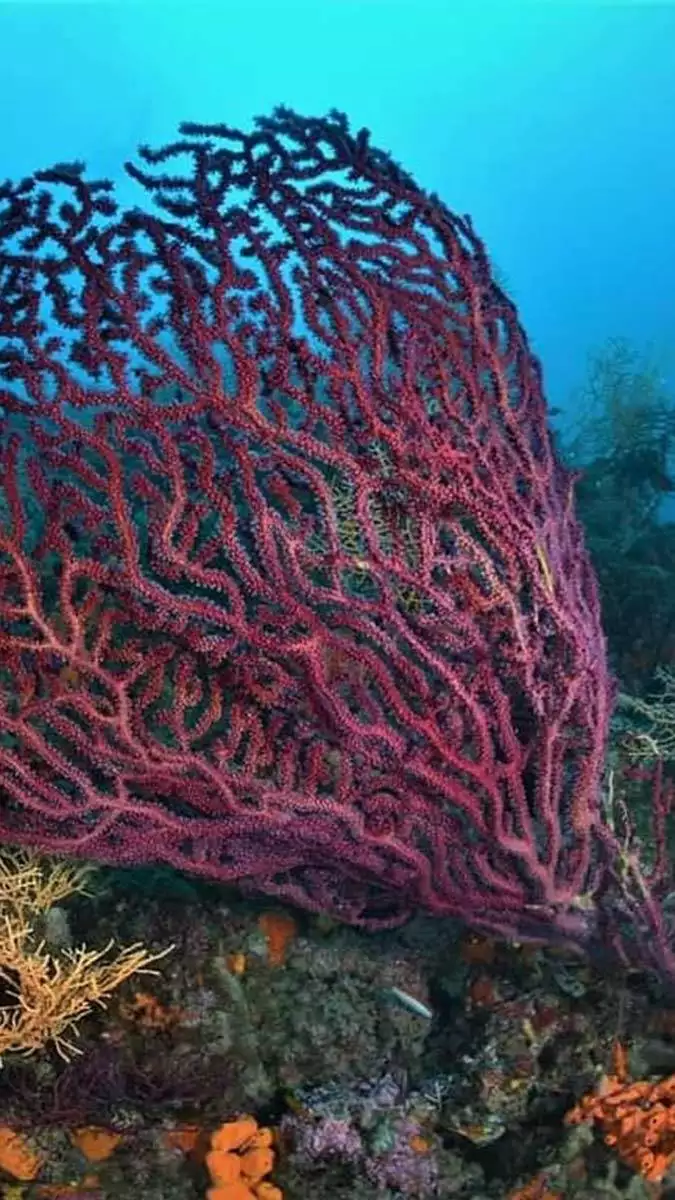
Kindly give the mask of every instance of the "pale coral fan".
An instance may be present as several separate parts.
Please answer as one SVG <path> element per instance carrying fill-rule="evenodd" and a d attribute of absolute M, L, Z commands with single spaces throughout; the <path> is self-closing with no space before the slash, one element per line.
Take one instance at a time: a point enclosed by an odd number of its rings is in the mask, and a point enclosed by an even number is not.
<path fill-rule="evenodd" d="M 138 944 L 119 949 L 113 958 L 107 958 L 115 944 L 111 941 L 99 951 L 82 946 L 54 954 L 36 934 L 35 923 L 58 902 L 72 894 L 85 892 L 91 873 L 87 867 L 38 857 L 28 852 L 3 850 L 0 855 L 0 973 L 7 1002 L 0 1006 L 0 1053 L 13 1051 L 31 1053 L 51 1042 L 64 1059 L 77 1052 L 77 1045 L 71 1040 L 78 1023 L 96 1005 L 103 1006 L 107 996 L 135 972 L 149 972 L 151 964 L 164 957 L 170 947 L 154 955 Z"/>

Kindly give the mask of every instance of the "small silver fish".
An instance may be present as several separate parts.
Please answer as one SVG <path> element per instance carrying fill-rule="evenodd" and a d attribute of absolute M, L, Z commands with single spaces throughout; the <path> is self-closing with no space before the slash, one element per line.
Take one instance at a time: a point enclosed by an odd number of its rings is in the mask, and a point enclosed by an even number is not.
<path fill-rule="evenodd" d="M 399 1005 L 418 1016 L 429 1020 L 433 1019 L 433 1011 L 423 1002 L 414 996 L 396 987 L 392 987 L 385 990 L 385 995 Z"/>

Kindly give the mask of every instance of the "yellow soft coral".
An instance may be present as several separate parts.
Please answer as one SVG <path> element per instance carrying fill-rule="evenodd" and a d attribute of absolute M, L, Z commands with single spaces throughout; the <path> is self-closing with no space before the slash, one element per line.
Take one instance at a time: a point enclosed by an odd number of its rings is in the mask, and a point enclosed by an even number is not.
<path fill-rule="evenodd" d="M 88 883 L 94 875 L 94 869 L 86 864 L 77 864 L 62 860 L 42 857 L 29 851 L 3 848 L 0 854 L 0 909 L 17 910 L 27 914 L 45 912 L 72 894 L 89 894 Z"/>
<path fill-rule="evenodd" d="M 35 935 L 33 922 L 56 903 L 77 892 L 83 893 L 92 872 L 87 868 L 38 857 L 27 851 L 1 851 L 0 856 L 0 980 L 13 1002 L 0 1006 L 0 1053 L 12 1051 L 31 1053 L 51 1041 L 64 1059 L 78 1050 L 70 1040 L 77 1024 L 95 1005 L 102 1005 L 105 997 L 132 974 L 149 971 L 149 965 L 164 956 L 170 948 L 152 955 L 138 943 L 120 950 L 106 962 L 106 957 L 113 948 L 113 941 L 100 950 L 91 950 L 84 946 L 53 955 Z"/>

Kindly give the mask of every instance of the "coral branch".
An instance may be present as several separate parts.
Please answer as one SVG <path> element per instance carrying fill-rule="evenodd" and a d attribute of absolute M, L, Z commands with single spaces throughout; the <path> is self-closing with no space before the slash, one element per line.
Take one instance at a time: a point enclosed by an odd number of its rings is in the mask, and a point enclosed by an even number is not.
<path fill-rule="evenodd" d="M 68 854 L 121 863 L 160 860 L 215 878 L 233 880 L 357 922 L 386 926 L 420 906 L 438 914 L 458 914 L 496 933 L 586 938 L 606 843 L 598 837 L 600 780 L 611 696 L 595 584 L 573 509 L 572 482 L 552 452 L 538 364 L 468 219 L 455 216 L 337 114 L 315 121 L 281 109 L 246 135 L 224 126 L 183 125 L 179 141 L 126 167 L 145 194 L 145 207 L 121 211 L 109 185 L 88 181 L 80 164 L 65 164 L 0 190 L 0 403 L 6 411 L 0 498 L 0 832 L 4 838 Z"/>

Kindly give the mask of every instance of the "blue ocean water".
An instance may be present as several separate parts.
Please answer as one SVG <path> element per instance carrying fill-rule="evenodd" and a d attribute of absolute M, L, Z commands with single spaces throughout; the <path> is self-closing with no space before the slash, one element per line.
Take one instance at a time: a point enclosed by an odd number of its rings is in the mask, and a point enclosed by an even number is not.
<path fill-rule="evenodd" d="M 204 4 L 88 3 L 34 3 L 19 1 L 0 4 L 0 175 L 14 177 L 55 161 L 84 158 L 93 172 L 121 179 L 121 164 L 140 142 L 158 146 L 171 138 L 180 120 L 226 121 L 242 128 L 280 102 L 317 115 L 333 107 L 346 111 L 356 127 L 371 126 L 373 138 L 456 211 L 469 213 L 518 303 L 525 325 L 543 361 L 551 404 L 569 412 L 591 348 L 611 336 L 656 344 L 666 372 L 675 329 L 674 251 L 675 167 L 671 153 L 675 84 L 671 50 L 675 40 L 675 8 L 672 4 L 555 2 L 462 4 L 425 0 L 338 0 Z"/>

